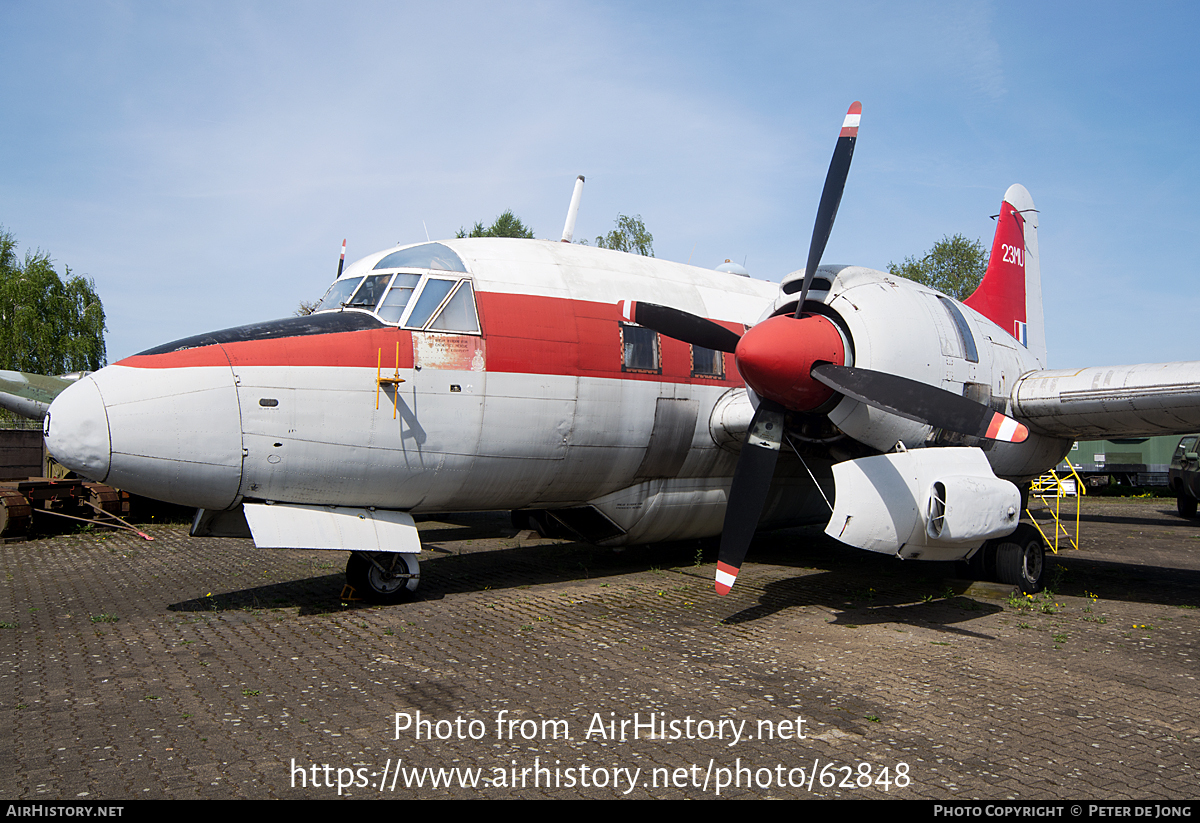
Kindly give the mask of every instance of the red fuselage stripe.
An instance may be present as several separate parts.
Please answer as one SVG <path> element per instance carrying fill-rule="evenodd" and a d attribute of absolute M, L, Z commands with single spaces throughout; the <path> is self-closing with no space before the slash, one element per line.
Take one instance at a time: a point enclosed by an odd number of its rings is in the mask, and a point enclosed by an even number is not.
<path fill-rule="evenodd" d="M 576 300 L 505 293 L 476 292 L 486 352 L 487 372 L 596 377 L 734 386 L 743 386 L 732 356 L 724 355 L 725 379 L 692 376 L 691 346 L 660 335 L 661 374 L 622 371 L 623 356 L 618 305 Z M 136 368 L 159 369 L 214 366 L 377 368 L 381 363 L 383 370 L 413 368 L 412 332 L 391 327 L 364 330 L 225 343 L 153 355 L 135 355 L 119 361 L 119 365 Z M 741 335 L 741 324 L 715 321 Z M 396 363 L 396 342 L 400 342 L 400 363 Z"/>

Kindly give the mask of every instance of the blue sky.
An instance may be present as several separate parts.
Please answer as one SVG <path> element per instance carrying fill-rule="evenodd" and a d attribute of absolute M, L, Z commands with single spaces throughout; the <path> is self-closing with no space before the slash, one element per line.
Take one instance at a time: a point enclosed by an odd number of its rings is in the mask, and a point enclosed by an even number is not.
<path fill-rule="evenodd" d="M 1041 212 L 1040 246 L 1052 367 L 1200 359 L 1196 336 L 1200 97 L 1195 40 L 1200 7 L 1186 4 L 1004 3 L 282 3 L 36 2 L 0 1 L 0 222 L 24 247 L 48 250 L 60 265 L 93 277 L 108 311 L 110 361 L 191 333 L 291 314 L 300 300 L 318 298 L 333 277 L 343 236 L 353 259 L 396 243 L 443 237 L 511 208 L 543 238 L 558 238 L 576 174 L 588 176 L 576 236 L 603 234 L 620 212 L 643 216 L 659 257 L 711 266 L 731 257 L 771 281 L 803 265 L 819 194 L 841 119 L 850 101 L 862 100 L 864 112 L 853 168 L 825 260 L 884 268 L 957 231 L 990 245 L 993 215 L 1008 184 L 1024 183 Z"/>

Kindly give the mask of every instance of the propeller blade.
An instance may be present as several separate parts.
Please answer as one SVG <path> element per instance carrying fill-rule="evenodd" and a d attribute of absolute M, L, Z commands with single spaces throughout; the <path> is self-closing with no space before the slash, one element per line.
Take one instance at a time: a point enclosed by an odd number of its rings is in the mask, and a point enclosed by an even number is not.
<path fill-rule="evenodd" d="M 622 315 L 634 322 L 671 338 L 712 350 L 733 353 L 740 338 L 738 334 L 710 320 L 674 308 L 638 301 L 622 301 Z"/>
<path fill-rule="evenodd" d="M 820 382 L 851 398 L 884 411 L 938 428 L 971 436 L 1017 443 L 1023 442 L 1030 434 L 1027 427 L 983 404 L 930 385 L 899 376 L 858 368 L 823 363 L 812 368 L 811 375 Z"/>
<path fill-rule="evenodd" d="M 715 589 L 719 595 L 727 594 L 734 583 L 758 525 L 780 450 L 784 429 L 784 408 L 773 401 L 762 400 L 753 418 L 739 457 L 730 491 L 723 527 L 716 572 Z"/>
<path fill-rule="evenodd" d="M 830 163 L 819 206 L 811 240 L 803 285 L 795 314 L 798 318 L 829 238 L 840 203 L 848 175 L 859 126 L 862 108 L 861 103 L 856 101 L 849 107 Z"/>

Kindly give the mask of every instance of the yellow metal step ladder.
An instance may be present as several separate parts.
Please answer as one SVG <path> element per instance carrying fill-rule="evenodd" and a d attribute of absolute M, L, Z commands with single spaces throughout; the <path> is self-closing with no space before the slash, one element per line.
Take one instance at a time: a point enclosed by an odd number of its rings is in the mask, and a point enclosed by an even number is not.
<path fill-rule="evenodd" d="M 1039 500 L 1051 516 L 1054 526 L 1053 539 L 1048 535 L 1042 525 L 1034 518 L 1032 508 L 1028 507 L 1026 512 L 1034 526 L 1039 530 L 1051 551 L 1057 554 L 1062 539 L 1064 548 L 1068 542 L 1071 548 L 1079 550 L 1079 524 L 1081 499 L 1086 493 L 1086 484 L 1069 460 L 1063 460 L 1071 471 L 1062 477 L 1054 471 L 1048 472 L 1034 480 L 1031 485 L 1029 499 L 1030 507 L 1034 500 Z M 1068 528 L 1071 522 L 1069 512 L 1062 512 L 1062 502 L 1065 497 L 1075 499 L 1074 530 Z"/>

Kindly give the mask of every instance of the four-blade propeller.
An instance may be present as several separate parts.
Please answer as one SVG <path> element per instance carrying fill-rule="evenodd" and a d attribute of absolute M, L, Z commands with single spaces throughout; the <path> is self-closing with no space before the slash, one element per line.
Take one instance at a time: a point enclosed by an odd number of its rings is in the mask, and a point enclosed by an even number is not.
<path fill-rule="evenodd" d="M 726 595 L 735 581 L 762 514 L 783 440 L 786 411 L 814 411 L 837 393 L 886 412 L 944 430 L 982 438 L 1022 443 L 1029 430 L 1017 421 L 965 397 L 908 378 L 846 365 L 844 337 L 829 317 L 801 312 L 828 240 L 845 187 L 861 115 L 861 103 L 855 102 L 848 111 L 832 158 L 817 212 L 803 284 L 794 314 L 771 317 L 740 335 L 710 320 L 673 308 L 637 301 L 625 305 L 624 317 L 666 336 L 709 349 L 734 353 L 740 375 L 760 399 L 738 460 L 726 508 L 716 574 L 716 592 Z"/>

